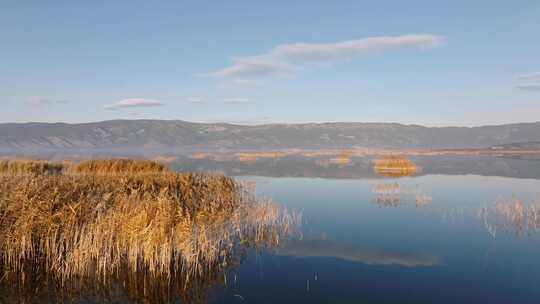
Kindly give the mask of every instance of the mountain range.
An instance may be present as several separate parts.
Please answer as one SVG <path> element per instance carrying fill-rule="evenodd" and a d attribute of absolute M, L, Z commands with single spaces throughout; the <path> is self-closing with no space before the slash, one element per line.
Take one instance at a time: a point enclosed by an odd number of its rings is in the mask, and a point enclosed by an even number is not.
<path fill-rule="evenodd" d="M 146 149 L 160 151 L 171 151 L 195 149 L 285 149 L 293 148 L 308 149 L 327 149 L 359 147 L 405 149 L 449 149 L 482 148 L 525 142 L 540 142 L 540 122 L 473 127 L 430 127 L 392 123 L 314 123 L 292 124 L 268 124 L 251 126 L 222 123 L 197 123 L 178 120 L 113 120 L 100 122 L 75 124 L 57 123 L 0 123 L 0 152 L 54 150 L 119 150 Z"/>

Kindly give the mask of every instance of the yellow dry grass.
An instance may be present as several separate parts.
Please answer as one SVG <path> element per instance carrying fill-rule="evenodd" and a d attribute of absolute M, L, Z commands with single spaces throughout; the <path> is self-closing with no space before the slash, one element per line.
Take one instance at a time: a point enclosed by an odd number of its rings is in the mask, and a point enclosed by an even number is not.
<path fill-rule="evenodd" d="M 161 173 L 167 171 L 166 167 L 162 164 L 154 161 L 148 160 L 117 159 L 110 159 L 108 160 L 89 160 L 79 163 L 74 169 L 75 173 L 84 174 L 106 174 L 110 175 L 121 174 L 150 174 Z"/>
<path fill-rule="evenodd" d="M 62 172 L 63 164 L 51 163 L 45 161 L 37 160 L 0 160 L 0 175 L 26 175 L 30 174 L 33 175 L 54 174 L 58 174 Z"/>
<path fill-rule="evenodd" d="M 28 281 L 40 269 L 62 286 L 74 281 L 88 280 L 102 284 L 125 277 L 141 276 L 147 278 L 181 281 L 184 286 L 227 268 L 239 242 L 245 246 L 274 246 L 296 229 L 300 218 L 266 201 L 257 200 L 250 189 L 226 176 L 206 174 L 175 173 L 154 162 L 126 160 L 104 161 L 86 161 L 61 174 L 51 175 L 44 169 L 41 174 L 17 174 L 24 169 L 9 169 L 11 173 L 0 175 L 0 267 L 6 277 L 14 275 L 21 281 Z M 36 171 L 33 166 L 21 166 L 32 172 Z M 52 169 L 62 166 L 49 164 Z M 125 278 L 122 284 L 128 284 Z"/>
<path fill-rule="evenodd" d="M 412 161 L 403 157 L 399 156 L 387 156 L 380 159 L 374 160 L 374 170 L 376 174 L 383 176 L 395 177 L 408 176 L 416 174 L 419 169 Z"/>
<path fill-rule="evenodd" d="M 245 152 L 237 153 L 236 155 L 239 161 L 246 162 L 256 161 L 258 159 L 278 159 L 286 156 L 288 154 L 284 152 L 280 152 L 276 151 L 277 152 Z"/>
<path fill-rule="evenodd" d="M 197 152 L 193 153 L 190 157 L 190 158 L 195 159 L 206 159 L 211 157 L 212 156 L 208 153 L 202 152 Z"/>
<path fill-rule="evenodd" d="M 351 164 L 351 160 L 348 158 L 333 158 L 328 161 L 330 165 L 331 164 L 332 164 L 336 165 L 341 168 L 345 167 Z"/>

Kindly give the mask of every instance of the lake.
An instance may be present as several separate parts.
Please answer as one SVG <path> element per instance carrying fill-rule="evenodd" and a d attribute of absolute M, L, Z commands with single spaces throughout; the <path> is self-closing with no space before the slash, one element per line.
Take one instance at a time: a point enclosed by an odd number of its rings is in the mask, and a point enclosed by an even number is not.
<path fill-rule="evenodd" d="M 240 252 L 224 273 L 212 273 L 208 281 L 201 280 L 180 293 L 185 302 L 234 303 L 436 303 L 539 303 L 540 263 L 540 163 L 537 159 L 476 158 L 472 157 L 414 159 L 422 165 L 422 171 L 413 176 L 397 177 L 377 176 L 369 166 L 369 161 L 360 159 L 348 167 L 319 167 L 310 162 L 280 161 L 266 161 L 259 163 L 177 163 L 176 169 L 205 171 L 215 169 L 224 171 L 249 184 L 255 184 L 258 196 L 269 199 L 292 212 L 301 213 L 302 218 L 300 230 L 288 240 L 283 240 L 278 248 L 250 249 Z M 122 286 L 112 284 L 107 292 L 113 303 L 156 303 L 149 298 L 128 298 L 122 291 Z M 54 303 L 56 290 L 50 290 L 47 298 L 38 295 L 29 302 Z M 78 303 L 101 303 L 92 296 L 83 296 Z M 11 287 L 0 284 L 0 302 L 5 291 Z"/>
<path fill-rule="evenodd" d="M 540 282 L 540 241 L 535 221 L 526 215 L 535 212 L 534 205 L 540 203 L 540 180 L 478 175 L 427 175 L 394 179 L 341 179 L 242 177 L 242 179 L 257 182 L 258 194 L 269 197 L 288 208 L 301 211 L 303 216 L 302 238 L 271 252 L 251 253 L 238 268 L 227 273 L 227 285 L 217 288 L 211 298 L 213 303 L 393 303 L 399 302 L 416 303 L 539 303 L 540 291 L 537 287 Z"/>

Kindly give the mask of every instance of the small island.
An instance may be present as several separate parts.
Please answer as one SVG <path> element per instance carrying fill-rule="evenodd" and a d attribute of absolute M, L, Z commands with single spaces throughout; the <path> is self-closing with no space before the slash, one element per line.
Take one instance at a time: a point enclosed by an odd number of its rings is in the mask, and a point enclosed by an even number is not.
<path fill-rule="evenodd" d="M 408 159 L 401 156 L 390 155 L 379 159 L 374 160 L 374 170 L 377 175 L 392 177 L 409 176 L 416 174 L 420 170 L 413 162 Z"/>

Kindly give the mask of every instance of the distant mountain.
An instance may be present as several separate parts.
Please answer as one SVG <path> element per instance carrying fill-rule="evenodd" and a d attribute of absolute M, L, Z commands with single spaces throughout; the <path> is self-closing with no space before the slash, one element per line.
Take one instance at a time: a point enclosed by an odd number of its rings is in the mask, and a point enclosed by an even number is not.
<path fill-rule="evenodd" d="M 187 149 L 216 149 L 220 148 L 243 149 L 312 148 L 348 148 L 356 146 L 363 147 L 382 148 L 483 148 L 519 142 L 540 142 L 540 122 L 476 127 L 429 127 L 391 123 L 318 123 L 296 124 L 271 124 L 252 126 L 247 126 L 219 123 L 195 123 L 183 121 L 143 120 L 116 120 L 102 122 L 78 124 L 52 123 L 8 123 L 0 124 L 0 151 L 83 150 L 135 150 L 143 148 L 147 150 L 168 151 Z"/>
<path fill-rule="evenodd" d="M 512 143 L 493 146 L 492 149 L 499 150 L 540 150 L 540 142 L 519 142 L 517 143 Z"/>

